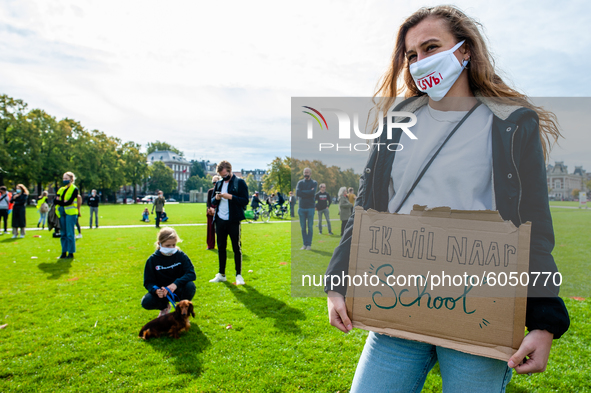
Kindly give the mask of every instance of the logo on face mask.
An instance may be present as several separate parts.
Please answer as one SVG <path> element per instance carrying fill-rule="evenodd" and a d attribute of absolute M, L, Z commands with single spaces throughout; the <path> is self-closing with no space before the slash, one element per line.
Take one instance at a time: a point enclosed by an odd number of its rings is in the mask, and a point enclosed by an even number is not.
<path fill-rule="evenodd" d="M 437 73 L 437 75 L 434 71 L 433 73 L 419 79 L 417 79 L 416 83 L 420 90 L 425 91 L 429 88 L 431 88 L 438 85 L 442 82 L 443 78 L 441 75 L 441 73 Z"/>

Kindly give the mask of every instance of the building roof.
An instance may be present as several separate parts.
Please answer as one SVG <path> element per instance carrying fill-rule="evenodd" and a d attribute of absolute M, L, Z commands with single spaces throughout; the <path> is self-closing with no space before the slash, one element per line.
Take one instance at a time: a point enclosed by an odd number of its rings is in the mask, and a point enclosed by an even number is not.
<path fill-rule="evenodd" d="M 170 151 L 156 151 L 148 154 L 147 158 L 148 162 L 160 161 L 167 162 L 172 162 L 181 164 L 190 165 L 190 162 L 185 159 L 174 152 Z"/>

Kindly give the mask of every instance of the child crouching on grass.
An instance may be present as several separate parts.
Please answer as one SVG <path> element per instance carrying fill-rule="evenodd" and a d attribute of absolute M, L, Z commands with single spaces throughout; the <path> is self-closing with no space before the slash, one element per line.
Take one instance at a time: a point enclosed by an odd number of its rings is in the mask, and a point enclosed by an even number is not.
<path fill-rule="evenodd" d="M 196 277 L 193 265 L 191 261 L 187 255 L 177 247 L 177 243 L 182 242 L 174 229 L 169 227 L 165 227 L 159 231 L 156 244 L 157 250 L 148 259 L 145 266 L 144 277 L 144 287 L 149 291 L 142 299 L 141 303 L 143 308 L 150 310 L 158 309 L 160 312 L 159 317 L 170 312 L 171 306 L 167 298 L 168 292 L 166 288 L 178 296 L 179 300 L 192 300 L 196 290 L 194 282 Z"/>

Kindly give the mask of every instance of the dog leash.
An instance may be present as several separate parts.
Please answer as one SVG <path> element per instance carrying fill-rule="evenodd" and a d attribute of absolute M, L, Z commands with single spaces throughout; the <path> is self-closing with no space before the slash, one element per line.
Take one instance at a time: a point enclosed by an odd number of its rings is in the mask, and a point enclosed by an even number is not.
<path fill-rule="evenodd" d="M 164 288 L 168 291 L 167 298 L 167 300 L 171 303 L 174 309 L 176 309 L 176 306 L 175 299 L 176 297 L 176 302 L 179 302 L 180 300 L 178 296 L 178 295 L 175 294 L 167 287 Z M 157 290 L 160 289 L 160 288 L 154 285 L 153 288 Z"/>

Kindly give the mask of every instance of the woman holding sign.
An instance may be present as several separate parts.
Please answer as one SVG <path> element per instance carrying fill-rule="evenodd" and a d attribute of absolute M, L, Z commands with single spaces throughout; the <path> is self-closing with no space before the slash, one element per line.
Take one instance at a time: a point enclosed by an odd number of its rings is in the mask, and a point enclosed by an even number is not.
<path fill-rule="evenodd" d="M 400 28 L 389 68 L 378 85 L 376 96 L 383 96 L 376 109 L 388 113 L 398 94 L 405 94 L 407 99 L 393 110 L 414 113 L 418 121 L 412 128 L 418 142 L 398 128 L 392 135 L 392 140 L 386 140 L 387 132 L 382 132 L 379 142 L 399 142 L 405 147 L 400 152 L 372 150 L 361 180 L 356 205 L 381 212 L 409 214 L 414 204 L 465 210 L 498 210 L 504 220 L 510 220 L 517 226 L 528 221 L 532 223 L 530 253 L 530 271 L 557 272 L 556 265 L 551 254 L 554 244 L 553 228 L 548 204 L 545 162 L 551 142 L 560 136 L 553 114 L 533 105 L 527 97 L 508 86 L 500 77 L 475 21 L 453 6 L 439 6 L 431 8 L 422 8 L 406 19 Z M 508 362 L 469 354 L 438 346 L 374 333 L 369 334 L 354 377 L 352 392 L 398 391 L 403 392 L 420 391 L 431 368 L 439 361 L 444 391 L 503 392 L 511 377 L 513 368 L 518 373 L 544 372 L 553 340 L 558 338 L 569 328 L 569 317 L 563 301 L 557 296 L 559 288 L 551 283 L 545 286 L 539 284 L 528 288 L 526 323 L 529 332 L 518 350 Z M 326 286 L 330 324 L 345 332 L 353 329 L 345 307 L 346 286 L 332 286 Z M 354 213 L 327 269 L 327 276 L 347 274 Z"/>

